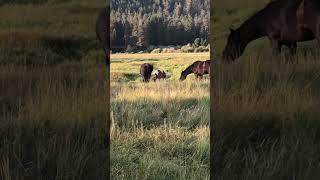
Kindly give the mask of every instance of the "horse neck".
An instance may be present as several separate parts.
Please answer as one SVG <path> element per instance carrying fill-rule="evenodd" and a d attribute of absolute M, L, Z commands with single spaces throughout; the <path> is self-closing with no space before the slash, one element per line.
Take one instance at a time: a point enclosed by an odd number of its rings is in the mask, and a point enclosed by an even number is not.
<path fill-rule="evenodd" d="M 193 72 L 194 65 L 190 65 L 192 66 L 187 67 L 185 71 L 185 76 L 187 76 Z"/>
<path fill-rule="evenodd" d="M 246 47 L 250 42 L 260 38 L 267 35 L 266 32 L 263 22 L 263 18 L 259 18 L 261 17 L 258 15 L 257 15 L 253 17 L 244 22 L 238 29 L 241 35 L 242 41 L 242 46 Z"/>

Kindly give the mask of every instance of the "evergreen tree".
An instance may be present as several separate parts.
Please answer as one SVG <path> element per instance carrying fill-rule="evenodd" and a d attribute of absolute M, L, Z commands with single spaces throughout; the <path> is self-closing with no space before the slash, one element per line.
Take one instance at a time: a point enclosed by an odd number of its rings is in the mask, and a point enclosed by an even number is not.
<path fill-rule="evenodd" d="M 181 45 L 194 42 L 196 38 L 203 39 L 207 41 L 209 30 L 209 0 L 112 0 L 112 8 L 110 25 L 111 31 L 111 47 L 113 51 L 122 50 L 126 50 L 129 45 L 131 50 L 141 48 L 146 48 L 150 45 Z"/>

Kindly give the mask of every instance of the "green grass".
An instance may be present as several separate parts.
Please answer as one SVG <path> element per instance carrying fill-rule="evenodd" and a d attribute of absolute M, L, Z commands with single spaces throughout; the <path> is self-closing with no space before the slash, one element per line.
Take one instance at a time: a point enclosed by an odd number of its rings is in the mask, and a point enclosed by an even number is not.
<path fill-rule="evenodd" d="M 90 3 L 83 1 L 27 1 L 9 1 L 1 1 L 0 12 L 1 19 L 0 26 L 0 109 L 0 137 L 1 141 L 0 152 L 0 179 L 106 179 L 109 175 L 107 170 L 108 166 L 106 139 L 107 128 L 106 123 L 109 118 L 107 111 L 108 102 L 105 76 L 106 72 L 103 59 L 103 53 L 95 37 L 95 20 L 99 9 L 105 5 L 105 1 L 95 1 Z"/>
<path fill-rule="evenodd" d="M 154 55 L 150 54 L 136 55 L 113 55 L 111 58 L 111 109 L 112 115 L 111 142 L 111 171 L 112 179 L 209 179 L 209 82 L 208 77 L 203 81 L 197 82 L 192 75 L 182 82 L 178 81 L 181 71 L 195 60 L 208 58 L 209 53 L 192 54 L 174 54 L 168 54 Z M 142 79 L 139 73 L 140 64 L 146 62 L 152 63 L 157 68 L 166 70 L 172 75 L 166 81 L 158 82 L 142 83 Z"/>
<path fill-rule="evenodd" d="M 297 56 L 289 58 L 287 49 L 279 57 L 271 56 L 271 46 L 266 38 L 250 43 L 243 56 L 234 63 L 228 65 L 220 63 L 222 52 L 226 43 L 229 26 L 237 27 L 251 15 L 263 7 L 268 1 L 243 0 L 238 2 L 229 1 L 215 2 L 212 24 L 215 27 L 211 36 L 215 49 L 211 56 L 218 61 L 214 68 L 212 100 L 213 104 L 211 132 L 213 139 L 211 151 L 213 178 L 218 179 L 319 179 L 319 157 L 318 153 L 320 146 L 319 102 L 320 95 L 319 91 L 320 85 L 319 70 L 320 66 L 318 45 L 314 42 L 299 43 Z"/>

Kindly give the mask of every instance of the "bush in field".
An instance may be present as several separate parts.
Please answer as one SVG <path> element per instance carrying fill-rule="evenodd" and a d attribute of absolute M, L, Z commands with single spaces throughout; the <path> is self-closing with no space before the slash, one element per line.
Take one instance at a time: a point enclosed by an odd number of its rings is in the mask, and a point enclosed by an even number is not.
<path fill-rule="evenodd" d="M 151 53 L 161 53 L 162 51 L 162 49 L 161 48 L 157 48 L 153 50 L 152 49 Z"/>
<path fill-rule="evenodd" d="M 206 52 L 207 51 L 206 47 L 202 46 L 198 46 L 200 47 L 196 48 L 194 52 Z"/>
<path fill-rule="evenodd" d="M 132 53 L 136 51 L 136 48 L 134 46 L 128 45 L 126 49 L 127 54 L 128 53 Z"/>
<path fill-rule="evenodd" d="M 169 48 L 163 48 L 162 53 L 174 53 L 178 51 L 174 49 L 176 48 L 171 47 Z"/>
<path fill-rule="evenodd" d="M 186 45 L 181 47 L 181 51 L 187 53 L 196 51 L 195 50 L 195 48 L 189 43 Z"/>
<path fill-rule="evenodd" d="M 210 52 L 210 45 L 209 43 L 206 47 L 206 50 L 207 48 Z"/>
<path fill-rule="evenodd" d="M 210 51 L 210 45 L 205 45 L 205 41 L 201 40 L 198 38 L 197 38 L 194 43 L 195 44 L 192 44 L 190 43 L 186 45 L 181 47 L 181 52 L 189 53 L 192 52 L 206 52 Z"/>

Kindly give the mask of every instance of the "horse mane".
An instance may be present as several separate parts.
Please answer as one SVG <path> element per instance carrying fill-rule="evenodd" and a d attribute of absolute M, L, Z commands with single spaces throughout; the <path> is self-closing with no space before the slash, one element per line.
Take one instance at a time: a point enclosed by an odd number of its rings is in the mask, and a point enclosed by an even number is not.
<path fill-rule="evenodd" d="M 193 68 L 199 63 L 201 63 L 201 61 L 195 61 L 195 62 L 188 66 L 184 71 L 189 71 L 193 69 L 191 68 Z"/>

